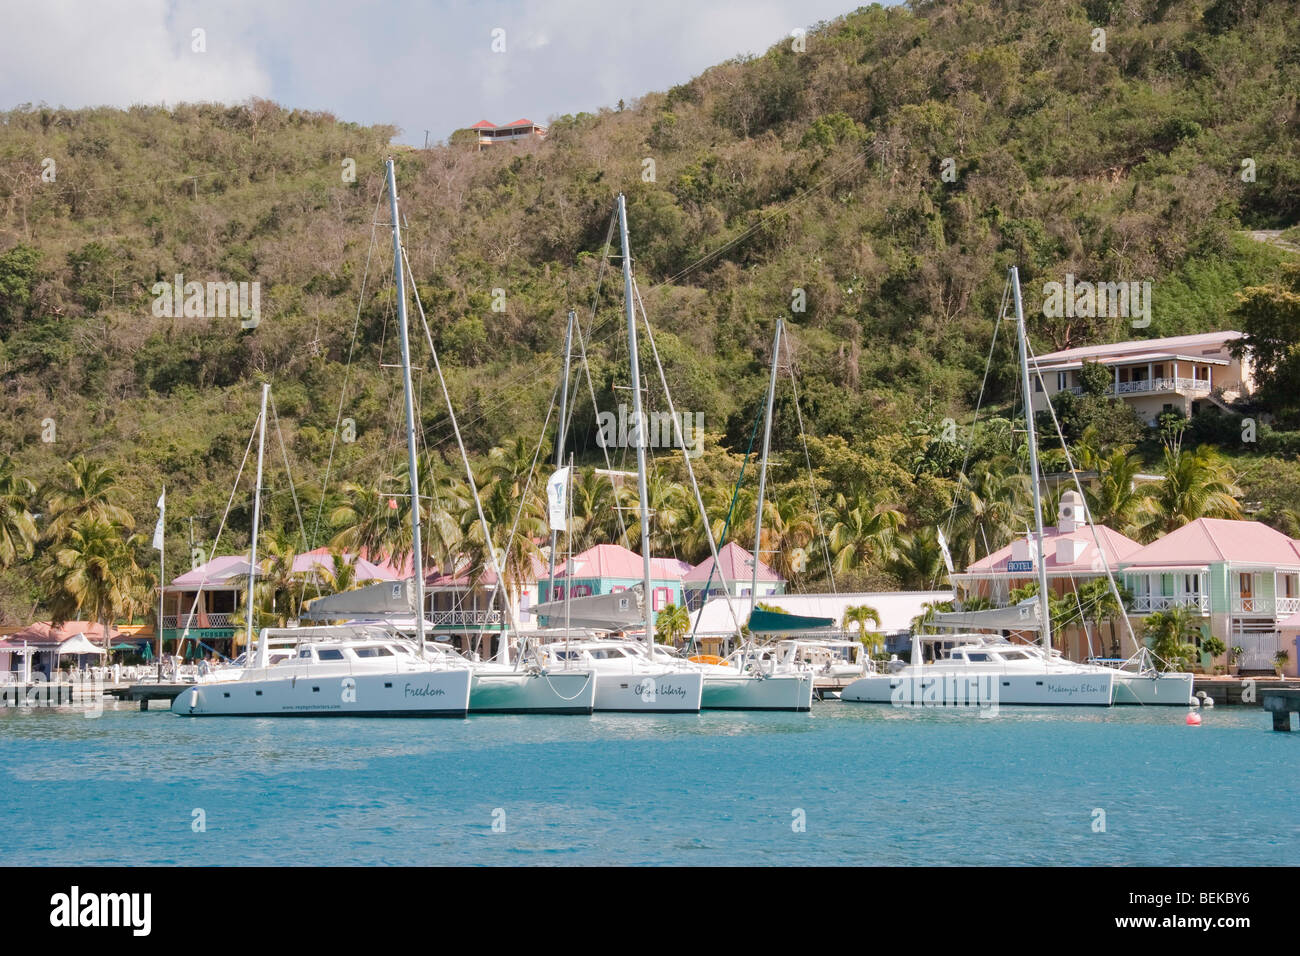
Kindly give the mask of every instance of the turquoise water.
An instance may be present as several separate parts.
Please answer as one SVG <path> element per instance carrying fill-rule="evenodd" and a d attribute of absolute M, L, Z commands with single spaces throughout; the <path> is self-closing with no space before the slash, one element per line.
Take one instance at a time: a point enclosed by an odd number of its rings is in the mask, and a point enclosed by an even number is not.
<path fill-rule="evenodd" d="M 1005 709 L 994 719 L 956 711 L 916 711 L 836 702 L 816 705 L 811 715 L 708 713 L 699 716 L 477 717 L 464 720 L 185 719 L 123 705 L 94 719 L 62 711 L 0 712 L 0 864 L 952 864 L 1292 864 L 1300 862 L 1300 734 L 1275 734 L 1260 709 L 1222 708 L 1206 712 L 1202 727 L 1186 727 L 1183 709 L 1119 708 L 1107 710 Z M 1095 809 L 1105 811 L 1105 832 L 1094 832 Z M 199 809 L 207 829 L 194 832 Z"/>

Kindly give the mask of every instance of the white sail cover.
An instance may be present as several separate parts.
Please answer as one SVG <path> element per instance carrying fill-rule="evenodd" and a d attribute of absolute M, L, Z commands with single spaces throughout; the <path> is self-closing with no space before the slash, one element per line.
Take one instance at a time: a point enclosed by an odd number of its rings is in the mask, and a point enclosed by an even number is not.
<path fill-rule="evenodd" d="M 364 587 L 321 597 L 309 602 L 300 615 L 303 620 L 343 620 L 411 616 L 416 613 L 414 590 L 411 580 L 381 582 Z"/>
<path fill-rule="evenodd" d="M 539 604 L 533 610 L 545 628 L 564 628 L 567 619 L 570 627 L 606 630 L 618 630 L 644 623 L 640 600 L 640 586 L 628 590 L 609 594 L 590 595 Z"/>
<path fill-rule="evenodd" d="M 1038 597 L 1034 596 L 1009 607 L 972 611 L 939 612 L 927 623 L 936 628 L 967 630 L 1014 630 L 1019 631 L 1040 630 L 1040 614 Z"/>

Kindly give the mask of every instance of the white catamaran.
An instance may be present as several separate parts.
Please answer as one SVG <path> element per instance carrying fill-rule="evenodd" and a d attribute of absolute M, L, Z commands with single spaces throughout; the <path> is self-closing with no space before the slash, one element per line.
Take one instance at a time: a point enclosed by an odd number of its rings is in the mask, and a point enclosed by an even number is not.
<path fill-rule="evenodd" d="M 1051 648 L 1051 623 L 1046 561 L 1037 559 L 1038 595 L 1010 608 L 933 615 L 933 623 L 939 627 L 984 628 L 1040 632 L 1041 647 L 1017 643 L 985 633 L 913 634 L 910 663 L 893 662 L 886 673 L 870 674 L 853 682 L 841 692 L 842 700 L 917 704 L 1044 705 L 1111 705 L 1115 698 L 1116 670 L 1067 661 Z M 1045 555 L 1036 427 L 1032 408 L 1028 348 L 1018 274 L 1013 265 L 1008 276 L 1014 303 L 1029 456 L 1037 554 Z M 945 645 L 949 648 L 945 657 L 938 654 Z M 926 662 L 928 647 L 932 660 Z"/>

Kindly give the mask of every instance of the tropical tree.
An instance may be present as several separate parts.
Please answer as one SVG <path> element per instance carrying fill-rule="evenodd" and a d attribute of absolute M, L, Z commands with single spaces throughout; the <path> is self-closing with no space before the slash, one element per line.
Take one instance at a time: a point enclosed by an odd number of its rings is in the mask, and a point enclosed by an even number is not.
<path fill-rule="evenodd" d="M 53 552 L 53 561 L 41 573 L 53 622 L 57 624 L 76 617 L 83 617 L 102 625 L 107 648 L 114 621 L 129 617 L 146 602 L 149 577 L 136 562 L 135 549 L 140 543 L 139 539 L 133 540 L 122 526 L 98 518 L 84 517 L 66 526 L 61 542 Z"/>
<path fill-rule="evenodd" d="M 900 536 L 885 567 L 896 576 L 902 586 L 921 590 L 933 588 L 947 572 L 938 543 L 936 530 L 931 526 L 925 526 L 913 533 Z"/>
<path fill-rule="evenodd" d="M 684 606 L 669 604 L 657 613 L 655 628 L 656 632 L 656 640 L 665 644 L 675 644 L 684 637 L 690 627 L 689 614 Z"/>
<path fill-rule="evenodd" d="M 47 489 L 45 496 L 48 503 L 45 530 L 46 539 L 56 544 L 62 541 L 72 525 L 84 519 L 115 525 L 129 532 L 134 526 L 134 519 L 128 510 L 115 502 L 118 490 L 115 476 L 105 463 L 79 455 L 64 464 Z"/>
<path fill-rule="evenodd" d="M 876 654 L 883 645 L 883 641 L 878 631 L 867 631 L 867 623 L 871 621 L 878 629 L 882 623 L 878 610 L 868 605 L 854 605 L 846 608 L 842 619 L 841 626 L 846 632 L 851 630 L 855 624 L 858 629 L 858 638 L 867 648 L 869 654 Z"/>
<path fill-rule="evenodd" d="M 1202 635 L 1199 616 L 1186 606 L 1176 606 L 1149 615 L 1144 622 L 1144 638 L 1155 655 L 1168 662 L 1185 666 L 1195 658 L 1197 651 L 1197 642 Z"/>
<path fill-rule="evenodd" d="M 1143 500 L 1138 511 L 1138 530 L 1140 539 L 1149 541 L 1202 517 L 1239 519 L 1243 515 L 1238 500 L 1242 490 L 1235 484 L 1235 474 L 1231 466 L 1221 454 L 1208 445 L 1201 445 L 1193 451 L 1184 450 L 1174 442 L 1165 445 L 1163 477 Z"/>
<path fill-rule="evenodd" d="M 0 568 L 8 567 L 20 558 L 30 557 L 37 538 L 37 531 L 30 503 L 36 492 L 33 483 L 15 472 L 13 462 L 8 455 L 0 454 Z"/>
<path fill-rule="evenodd" d="M 903 513 L 899 510 L 874 500 L 859 488 L 849 495 L 837 494 L 830 510 L 831 523 L 827 534 L 834 570 L 838 573 L 874 565 L 878 567 L 887 562 L 894 550 L 898 533 L 904 522 Z"/>

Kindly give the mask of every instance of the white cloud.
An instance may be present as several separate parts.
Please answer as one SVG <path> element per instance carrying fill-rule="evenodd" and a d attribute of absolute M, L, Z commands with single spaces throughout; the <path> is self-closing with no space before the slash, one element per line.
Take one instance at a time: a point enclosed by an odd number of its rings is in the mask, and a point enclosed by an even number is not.
<path fill-rule="evenodd" d="M 598 109 L 685 81 L 714 63 L 742 53 L 760 53 L 798 27 L 832 17 L 853 6 L 841 0 L 672 0 L 612 3 L 607 0 L 381 0 L 371 3 L 348 0 L 98 0 L 36 0 L 0 34 L 0 108 L 26 102 L 73 106 L 191 100 L 239 101 L 256 94 L 290 106 L 331 111 L 345 119 L 366 123 L 389 122 L 405 128 L 404 141 L 420 143 L 426 128 L 434 140 L 482 118 L 502 123 L 525 116 L 544 123 L 552 115 Z M 191 29 L 206 29 L 207 53 L 190 52 Z M 507 29 L 507 53 L 491 53 L 491 30 Z"/>
<path fill-rule="evenodd" d="M 207 100 L 227 102 L 271 94 L 273 85 L 269 71 L 258 62 L 245 35 L 250 23 L 238 14 L 240 4 L 222 5 L 220 14 L 196 4 L 170 4 L 162 0 L 107 0 L 83 4 L 72 0 L 43 0 L 24 5 L 22 16 L 14 16 L 0 34 L 0 93 L 6 107 L 26 102 L 72 107 Z M 192 35 L 195 28 L 205 30 L 206 53 L 194 52 Z"/>

